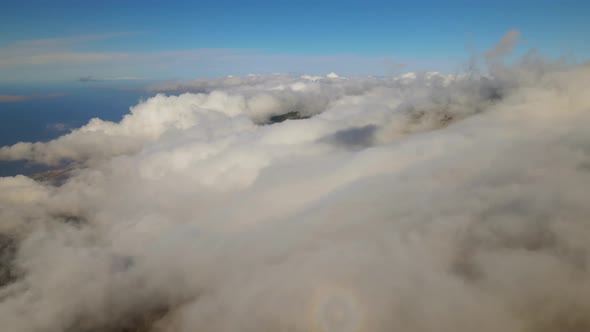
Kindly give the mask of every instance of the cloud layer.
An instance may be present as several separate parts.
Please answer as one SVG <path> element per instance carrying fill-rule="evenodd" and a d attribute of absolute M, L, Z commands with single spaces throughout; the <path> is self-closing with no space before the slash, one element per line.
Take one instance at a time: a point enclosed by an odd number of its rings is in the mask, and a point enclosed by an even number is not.
<path fill-rule="evenodd" d="M 0 178 L 0 243 L 2 268 L 9 268 L 0 291 L 0 322 L 12 331 L 122 331 L 130 326 L 153 331 L 450 331 L 557 331 L 590 329 L 590 272 L 590 234 L 587 189 L 590 185 L 590 98 L 586 87 L 590 66 L 565 66 L 530 57 L 510 66 L 496 60 L 489 73 L 454 76 L 430 73 L 384 78 L 302 77 L 285 75 L 251 76 L 168 83 L 152 89 L 168 92 L 140 102 L 119 124 L 97 119 L 51 142 L 18 144 L 0 149 L 0 160 L 24 159 L 52 165 L 73 161 L 77 166 L 59 186 L 44 184 L 23 176 Z M 305 118 L 269 124 L 272 116 L 295 112 Z"/>

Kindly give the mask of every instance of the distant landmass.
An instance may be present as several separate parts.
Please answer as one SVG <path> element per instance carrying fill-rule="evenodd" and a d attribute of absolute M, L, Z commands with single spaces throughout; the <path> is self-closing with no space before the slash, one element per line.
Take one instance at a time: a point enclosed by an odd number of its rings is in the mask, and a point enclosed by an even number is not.
<path fill-rule="evenodd" d="M 44 183 L 61 184 L 69 177 L 70 173 L 74 168 L 73 166 L 67 166 L 69 167 L 50 170 L 44 172 L 32 174 L 28 176 L 38 182 Z"/>
<path fill-rule="evenodd" d="M 271 116 L 269 120 L 266 124 L 270 124 L 279 123 L 288 120 L 294 120 L 307 119 L 311 117 L 311 116 L 302 115 L 302 114 L 296 111 L 292 111 L 290 112 L 278 115 Z"/>

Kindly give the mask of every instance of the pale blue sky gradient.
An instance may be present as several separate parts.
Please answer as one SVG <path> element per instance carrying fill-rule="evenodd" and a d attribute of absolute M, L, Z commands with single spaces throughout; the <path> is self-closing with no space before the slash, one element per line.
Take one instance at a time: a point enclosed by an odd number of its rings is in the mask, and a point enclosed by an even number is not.
<path fill-rule="evenodd" d="M 419 70 L 458 71 L 473 50 L 481 53 L 490 48 L 510 29 L 521 30 L 523 42 L 517 50 L 522 53 L 533 47 L 548 57 L 564 56 L 581 61 L 590 58 L 590 46 L 588 42 L 590 1 L 505 0 L 487 1 L 466 0 L 444 1 L 219 1 L 5 1 L 0 12 L 0 82 L 72 80 L 85 76 L 107 79 L 166 79 L 235 74 L 282 72 L 303 72 L 318 74 L 335 71 L 345 75 L 390 75 L 400 71 Z"/>

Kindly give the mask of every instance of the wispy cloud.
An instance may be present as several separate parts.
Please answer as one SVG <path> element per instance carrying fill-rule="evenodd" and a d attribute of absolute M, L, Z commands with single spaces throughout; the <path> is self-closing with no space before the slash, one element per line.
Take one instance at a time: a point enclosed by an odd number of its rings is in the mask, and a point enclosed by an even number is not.
<path fill-rule="evenodd" d="M 126 37 L 136 35 L 139 33 L 137 32 L 117 32 L 113 33 L 94 34 L 75 36 L 71 37 L 57 38 L 50 38 L 29 40 L 25 40 L 19 41 L 11 45 L 11 47 L 29 47 L 33 48 L 38 47 L 42 48 L 45 47 L 50 47 L 68 45 L 82 43 L 91 41 L 109 39 L 121 37 Z"/>
<path fill-rule="evenodd" d="M 130 79 L 138 77 L 165 78 L 187 78 L 197 76 L 215 76 L 231 74 L 244 75 L 249 73 L 302 72 L 313 74 L 324 74 L 325 68 L 348 75 L 386 75 L 399 73 L 400 69 L 413 70 L 449 68 L 454 65 L 422 59 L 402 59 L 391 56 L 374 56 L 347 54 L 317 55 L 267 53 L 259 50 L 222 48 L 206 48 L 136 52 L 132 51 L 108 52 L 88 47 L 91 41 L 131 36 L 137 33 L 125 32 L 115 33 L 20 41 L 0 49 L 0 76 L 4 80 L 34 80 L 38 77 L 50 77 L 54 79 L 73 79 L 83 77 L 81 81 Z"/>
<path fill-rule="evenodd" d="M 53 64 L 85 64 L 101 62 L 106 62 L 116 60 L 123 60 L 129 58 L 129 55 L 125 53 L 98 53 L 90 52 L 86 53 L 70 52 L 68 53 L 60 53 L 38 54 L 19 57 L 15 57 L 4 59 L 0 59 L 0 66 L 36 65 Z"/>
<path fill-rule="evenodd" d="M 144 78 L 138 77 L 129 76 L 115 77 L 110 77 L 102 78 L 91 76 L 83 76 L 78 79 L 79 82 L 89 82 L 110 81 L 124 81 L 141 80 Z"/>
<path fill-rule="evenodd" d="M 514 29 L 507 32 L 502 38 L 500 42 L 496 44 L 494 48 L 485 53 L 485 55 L 488 59 L 492 60 L 503 57 L 506 55 L 511 53 L 514 48 L 517 44 L 522 42 L 520 39 L 521 31 Z"/>
<path fill-rule="evenodd" d="M 51 123 L 46 126 L 46 129 L 51 131 L 54 132 L 56 132 L 61 133 L 72 130 L 71 125 L 64 123 Z"/>
<path fill-rule="evenodd" d="M 126 57 L 125 53 L 99 52 L 82 52 L 75 49 L 82 44 L 93 41 L 130 36 L 138 33 L 132 32 L 118 32 L 116 33 L 85 35 L 62 38 L 53 38 L 18 41 L 0 48 L 0 67 L 8 67 L 28 65 L 58 64 L 62 63 L 67 64 L 79 64 L 109 61 Z"/>
<path fill-rule="evenodd" d="M 20 102 L 35 99 L 41 99 L 64 97 L 64 94 L 32 94 L 30 95 L 0 95 L 0 103 L 5 103 Z"/>

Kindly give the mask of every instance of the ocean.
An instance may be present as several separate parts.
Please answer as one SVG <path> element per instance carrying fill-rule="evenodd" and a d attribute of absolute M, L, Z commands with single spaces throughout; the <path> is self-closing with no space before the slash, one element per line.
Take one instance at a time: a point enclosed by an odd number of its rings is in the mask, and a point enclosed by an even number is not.
<path fill-rule="evenodd" d="M 67 133 L 71 130 L 82 126 L 95 117 L 111 121 L 119 121 L 125 114 L 129 113 L 129 108 L 137 104 L 140 100 L 149 98 L 154 94 L 141 89 L 147 82 L 104 82 L 77 82 L 46 84 L 0 84 L 0 95 L 36 95 L 37 97 L 26 100 L 11 102 L 0 102 L 0 146 L 11 145 L 20 142 L 28 142 L 49 141 Z M 47 167 L 20 161 L 14 162 L 0 161 L 0 176 L 13 176 L 19 174 L 29 174 L 46 170 Z"/>

